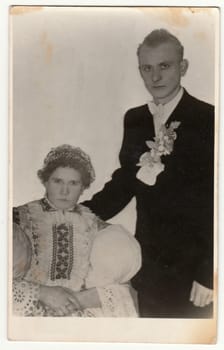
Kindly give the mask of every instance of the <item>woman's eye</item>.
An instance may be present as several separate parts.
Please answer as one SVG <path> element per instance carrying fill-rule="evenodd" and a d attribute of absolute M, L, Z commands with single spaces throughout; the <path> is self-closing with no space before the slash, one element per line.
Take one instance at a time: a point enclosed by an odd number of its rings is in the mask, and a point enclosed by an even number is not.
<path fill-rule="evenodd" d="M 75 186 L 79 184 L 79 181 L 71 181 L 71 185 Z"/>
<path fill-rule="evenodd" d="M 53 182 L 57 184 L 61 183 L 61 180 L 56 178 L 52 180 L 55 181 Z"/>

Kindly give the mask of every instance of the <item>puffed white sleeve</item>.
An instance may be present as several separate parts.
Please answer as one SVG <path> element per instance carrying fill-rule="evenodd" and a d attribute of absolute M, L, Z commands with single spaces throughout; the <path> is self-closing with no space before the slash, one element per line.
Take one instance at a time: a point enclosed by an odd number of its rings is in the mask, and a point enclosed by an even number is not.
<path fill-rule="evenodd" d="M 13 314 L 16 316 L 32 316 L 42 314 L 42 308 L 39 304 L 39 285 L 25 280 L 25 276 L 30 267 L 32 256 L 32 250 L 29 238 L 27 236 L 23 231 L 17 223 L 13 223 L 13 281 L 12 285 L 13 309 Z"/>
<path fill-rule="evenodd" d="M 139 244 L 132 234 L 130 233 L 120 225 L 110 225 L 98 233 L 94 241 L 90 257 L 90 269 L 86 281 L 86 288 L 96 287 L 101 304 L 102 317 L 138 317 L 136 303 L 133 297 L 132 288 L 129 283 L 130 279 L 137 273 L 141 266 L 141 252 Z"/>

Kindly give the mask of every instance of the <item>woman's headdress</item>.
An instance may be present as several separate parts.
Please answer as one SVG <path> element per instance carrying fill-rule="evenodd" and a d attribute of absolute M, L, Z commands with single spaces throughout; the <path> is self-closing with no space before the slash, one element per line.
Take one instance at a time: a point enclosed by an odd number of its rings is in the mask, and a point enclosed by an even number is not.
<path fill-rule="evenodd" d="M 45 158 L 43 166 L 38 172 L 38 176 L 42 182 L 45 182 L 53 170 L 60 166 L 65 167 L 69 167 L 73 168 L 84 171 L 87 176 L 88 180 L 86 184 L 87 188 L 95 179 L 95 172 L 91 162 L 90 158 L 81 148 L 72 146 L 67 144 L 64 144 L 57 147 L 51 149 Z"/>

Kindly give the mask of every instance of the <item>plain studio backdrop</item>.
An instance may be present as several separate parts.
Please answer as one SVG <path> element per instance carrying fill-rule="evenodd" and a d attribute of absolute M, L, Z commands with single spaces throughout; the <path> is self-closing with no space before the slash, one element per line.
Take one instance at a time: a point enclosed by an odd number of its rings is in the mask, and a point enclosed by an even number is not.
<path fill-rule="evenodd" d="M 118 155 L 123 135 L 123 115 L 127 109 L 147 102 L 149 96 L 140 77 L 136 52 L 138 45 L 149 32 L 158 28 L 165 28 L 178 37 L 185 47 L 185 55 L 190 64 L 186 77 L 182 81 L 189 93 L 203 100 L 215 104 L 215 32 L 218 10 L 212 9 L 172 8 L 120 8 L 38 7 L 24 11 L 11 10 L 12 100 L 11 104 L 13 120 L 12 132 L 13 144 L 13 205 L 17 206 L 31 200 L 41 198 L 45 192 L 36 175 L 37 170 L 41 167 L 44 157 L 52 147 L 65 143 L 80 147 L 90 155 L 96 172 L 96 179 L 91 188 L 85 191 L 80 200 L 89 198 L 103 187 L 104 183 L 109 180 L 112 173 L 119 165 Z M 135 201 L 133 201 L 111 221 L 121 223 L 133 233 L 136 220 Z"/>

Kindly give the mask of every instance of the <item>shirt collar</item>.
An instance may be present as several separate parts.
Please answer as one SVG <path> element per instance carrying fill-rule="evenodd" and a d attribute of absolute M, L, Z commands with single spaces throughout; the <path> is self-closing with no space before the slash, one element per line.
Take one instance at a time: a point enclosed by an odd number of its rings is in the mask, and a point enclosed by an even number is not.
<path fill-rule="evenodd" d="M 168 118 L 172 113 L 180 101 L 183 95 L 184 91 L 185 90 L 181 87 L 179 91 L 175 97 L 170 101 L 166 104 L 164 106 L 165 114 L 167 117 Z"/>
<path fill-rule="evenodd" d="M 158 114 L 162 117 L 163 115 L 165 119 L 169 119 L 168 118 L 176 107 L 181 99 L 183 95 L 184 91 L 183 87 L 181 87 L 177 94 L 172 100 L 167 103 L 163 105 L 162 104 L 156 105 L 152 100 L 148 102 L 148 107 L 150 111 L 153 115 Z"/>

